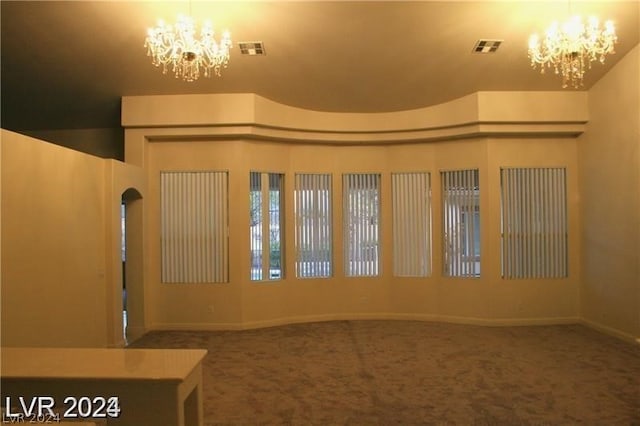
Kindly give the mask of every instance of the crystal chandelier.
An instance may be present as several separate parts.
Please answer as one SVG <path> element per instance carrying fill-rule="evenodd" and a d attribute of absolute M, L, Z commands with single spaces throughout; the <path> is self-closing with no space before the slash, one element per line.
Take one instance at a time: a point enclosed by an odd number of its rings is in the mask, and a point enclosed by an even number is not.
<path fill-rule="evenodd" d="M 597 59 L 602 64 L 605 60 L 605 55 L 614 53 L 614 44 L 618 41 L 612 21 L 606 21 L 603 30 L 600 29 L 598 19 L 591 16 L 585 26 L 579 16 L 575 16 L 560 26 L 556 21 L 546 30 L 546 36 L 541 43 L 536 33 L 530 36 L 528 53 L 533 68 L 540 64 L 541 73 L 545 73 L 545 68 L 553 68 L 556 74 L 562 74 L 562 87 L 565 88 L 571 85 L 575 88 L 581 87 L 583 83 L 583 77 L 587 67 L 591 69 L 591 63 Z"/>
<path fill-rule="evenodd" d="M 221 76 L 221 68 L 226 68 L 229 60 L 229 51 L 232 46 L 231 38 L 229 32 L 225 31 L 219 43 L 215 41 L 213 27 L 209 21 L 202 26 L 200 37 L 196 37 L 196 27 L 192 18 L 180 15 L 175 26 L 167 25 L 162 21 L 158 21 L 158 25 L 154 28 L 149 28 L 145 43 L 147 50 L 147 55 L 152 57 L 152 64 L 158 67 L 162 65 L 163 75 L 167 73 L 168 66 L 171 66 L 176 78 L 180 78 L 189 82 L 197 80 L 202 72 L 205 77 L 210 77 L 214 72 L 217 76 Z"/>

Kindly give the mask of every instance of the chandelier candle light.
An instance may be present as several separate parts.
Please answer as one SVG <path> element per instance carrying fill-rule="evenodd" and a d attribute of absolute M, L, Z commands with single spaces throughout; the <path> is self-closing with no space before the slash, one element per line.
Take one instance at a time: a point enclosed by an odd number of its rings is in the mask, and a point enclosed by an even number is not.
<path fill-rule="evenodd" d="M 228 66 L 230 49 L 232 46 L 231 37 L 228 31 L 224 32 L 219 43 L 215 40 L 213 28 L 210 22 L 205 22 L 201 29 L 200 38 L 196 37 L 196 27 L 194 21 L 191 17 L 180 15 L 174 27 L 166 24 L 160 20 L 155 28 L 149 28 L 144 46 L 148 49 L 147 55 L 152 57 L 152 64 L 163 69 L 163 74 L 167 74 L 167 67 L 171 65 L 176 78 L 180 78 L 189 82 L 197 80 L 202 72 L 205 77 L 210 77 L 213 72 L 220 77 L 222 69 Z"/>
<path fill-rule="evenodd" d="M 600 29 L 598 19 L 591 16 L 585 26 L 579 16 L 575 16 L 560 26 L 556 21 L 546 30 L 546 37 L 540 42 L 537 34 L 530 35 L 528 52 L 532 67 L 535 69 L 537 64 L 540 64 L 541 73 L 545 73 L 545 68 L 554 68 L 555 74 L 562 74 L 562 87 L 566 88 L 571 84 L 575 89 L 583 86 L 583 79 L 586 67 L 591 68 L 591 63 L 597 59 L 602 65 L 605 60 L 605 55 L 614 53 L 614 44 L 618 41 L 612 21 L 606 21 L 603 30 Z"/>

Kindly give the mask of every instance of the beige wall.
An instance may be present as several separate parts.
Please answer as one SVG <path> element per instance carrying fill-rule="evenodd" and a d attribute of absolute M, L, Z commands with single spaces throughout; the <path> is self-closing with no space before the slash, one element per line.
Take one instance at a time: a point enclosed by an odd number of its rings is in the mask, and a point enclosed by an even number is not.
<path fill-rule="evenodd" d="M 540 324 L 578 321 L 580 269 L 579 207 L 576 135 L 582 130 L 586 119 L 586 96 L 569 92 L 569 96 L 549 95 L 558 109 L 555 114 L 535 108 L 528 114 L 527 93 L 493 93 L 456 103 L 464 109 L 452 117 L 445 116 L 451 105 L 425 111 L 424 116 L 413 111 L 406 117 L 398 113 L 383 124 L 357 116 L 352 129 L 365 139 L 367 126 L 384 127 L 384 131 L 372 131 L 373 144 L 355 141 L 347 123 L 340 119 L 332 132 L 332 114 L 290 111 L 281 106 L 281 118 L 264 111 L 251 117 L 249 109 L 233 103 L 238 115 L 248 114 L 249 126 L 236 134 L 240 118 L 228 111 L 218 116 L 217 97 L 182 97 L 181 110 L 199 109 L 198 120 L 207 120 L 212 126 L 127 128 L 125 138 L 127 161 L 144 166 L 148 183 L 144 232 L 146 324 L 149 329 L 207 329 L 256 327 L 301 321 L 368 318 L 395 318 L 437 320 L 482 324 Z M 293 177 L 296 172 L 320 172 L 333 174 L 334 278 L 297 280 L 293 275 L 293 206 L 285 200 L 286 269 L 291 272 L 281 281 L 258 283 L 250 281 L 248 186 L 250 171 L 284 172 L 287 198 L 293 191 Z M 160 282 L 160 258 L 159 175 L 162 170 L 225 170 L 229 172 L 230 283 L 221 284 L 164 284 Z M 548 280 L 503 280 L 500 275 L 500 170 L 501 166 L 544 167 L 567 167 L 568 174 L 569 254 L 569 278 Z M 440 171 L 460 168 L 480 168 L 482 223 L 482 274 L 480 279 L 444 278 L 441 273 Z M 392 277 L 391 242 L 390 173 L 417 170 L 431 171 L 433 196 L 433 275 L 425 279 Z M 378 172 L 382 174 L 382 275 L 374 278 L 348 278 L 343 275 L 342 246 L 341 174 L 351 172 Z M 169 116 L 172 102 L 162 103 L 160 97 L 154 97 L 150 108 L 145 108 L 144 99 L 135 98 L 134 118 L 140 123 L 157 121 L 156 114 Z M 278 119 L 281 124 L 297 114 L 306 118 L 300 122 L 290 121 L 279 138 L 251 132 Z M 335 142 L 330 145 L 318 143 L 317 132 L 305 126 L 322 126 Z M 420 127 L 424 141 L 414 143 L 398 143 L 412 129 Z M 430 132 L 446 121 L 455 133 L 444 138 Z M 515 98 L 518 111 L 503 108 L 501 104 Z M 469 138 L 468 127 L 476 126 L 482 135 Z M 210 116 L 201 110 L 214 103 Z M 482 117 L 497 125 L 488 129 Z M 458 119 L 473 121 L 459 126 Z M 252 103 L 252 96 L 238 95 Z M 540 94 L 535 94 L 537 106 Z"/>
<path fill-rule="evenodd" d="M 122 343 L 122 334 L 108 333 L 116 313 L 112 295 L 118 284 L 118 275 L 109 261 L 120 249 L 120 197 L 119 188 L 141 184 L 141 173 L 134 177 L 136 167 L 110 160 L 105 160 L 15 133 L 1 130 L 2 167 L 1 216 L 2 346 L 63 346 L 74 347 L 90 346 L 105 347 Z"/>
<path fill-rule="evenodd" d="M 638 46 L 588 93 L 590 120 L 585 135 L 575 139 L 586 127 L 587 94 L 566 91 L 561 94 L 480 93 L 440 107 L 382 116 L 356 115 L 348 117 L 290 109 L 251 95 L 232 96 L 236 110 L 222 113 L 218 97 L 181 98 L 181 111 L 198 111 L 203 123 L 190 123 L 190 114 L 183 115 L 184 127 L 138 127 L 170 113 L 156 96 L 152 108 L 145 108 L 144 99 L 135 99 L 130 129 L 125 130 L 127 165 L 111 160 L 103 160 L 2 130 L 1 175 L 1 219 L 2 345 L 121 346 L 119 205 L 122 192 L 133 186 L 143 198 L 132 203 L 134 269 L 128 285 L 133 297 L 134 337 L 154 328 L 193 329 L 244 328 L 302 321 L 354 318 L 405 318 L 484 324 L 530 324 L 576 322 L 581 316 L 588 323 L 627 339 L 640 335 L 640 218 L 640 188 Z M 250 170 L 285 172 L 286 196 L 292 193 L 294 172 L 333 173 L 335 277 L 328 279 L 297 280 L 291 273 L 281 281 L 266 283 L 249 282 L 248 175 Z M 159 172 L 168 169 L 209 169 L 230 171 L 230 282 L 225 284 L 181 285 L 159 283 Z M 568 169 L 569 278 L 552 280 L 503 280 L 500 276 L 499 168 L 505 166 L 560 166 Z M 466 167 L 480 168 L 482 223 L 482 276 L 478 279 L 457 279 L 441 277 L 439 171 Z M 389 192 L 391 171 L 431 171 L 433 202 L 433 275 L 425 279 L 392 277 Z M 362 171 L 382 173 L 382 276 L 373 278 L 346 278 L 342 272 L 341 173 Z M 293 207 L 286 203 L 286 269 L 293 272 Z M 629 183 L 624 198 L 615 190 L 621 182 Z M 548 96 L 550 110 L 539 109 L 541 97 Z"/>
<path fill-rule="evenodd" d="M 589 121 L 586 132 L 578 142 L 582 224 L 581 228 L 583 260 L 582 265 L 581 316 L 590 324 L 626 338 L 640 338 L 640 46 L 636 46 L 606 75 L 589 91 Z"/>

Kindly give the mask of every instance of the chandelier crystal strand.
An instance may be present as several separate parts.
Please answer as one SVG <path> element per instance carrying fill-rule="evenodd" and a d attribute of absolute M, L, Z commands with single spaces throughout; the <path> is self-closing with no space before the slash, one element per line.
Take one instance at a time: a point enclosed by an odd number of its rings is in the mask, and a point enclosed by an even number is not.
<path fill-rule="evenodd" d="M 531 61 L 531 66 L 535 69 L 539 64 L 541 73 L 545 74 L 545 68 L 553 68 L 555 73 L 562 75 L 562 87 L 566 88 L 570 85 L 575 88 L 582 87 L 584 74 L 587 68 L 591 69 L 591 63 L 596 60 L 603 64 L 606 55 L 615 53 L 614 46 L 617 41 L 614 25 L 611 21 L 605 22 L 604 29 L 600 29 L 598 19 L 591 16 L 585 26 L 579 16 L 575 16 L 560 26 L 556 21 L 547 29 L 544 40 L 540 41 L 538 35 L 534 34 L 530 37 L 528 54 Z"/>
<path fill-rule="evenodd" d="M 202 72 L 207 78 L 214 74 L 221 77 L 221 69 L 227 67 L 232 46 L 231 37 L 228 31 L 224 32 L 219 43 L 215 40 L 213 28 L 210 22 L 205 22 L 201 29 L 200 38 L 196 37 L 196 25 L 191 17 L 180 15 L 174 27 L 159 20 L 156 27 L 148 29 L 145 45 L 147 49 L 147 55 L 152 57 L 152 64 L 158 67 L 162 66 L 162 72 L 166 75 L 169 65 L 176 77 L 189 82 L 197 80 Z"/>

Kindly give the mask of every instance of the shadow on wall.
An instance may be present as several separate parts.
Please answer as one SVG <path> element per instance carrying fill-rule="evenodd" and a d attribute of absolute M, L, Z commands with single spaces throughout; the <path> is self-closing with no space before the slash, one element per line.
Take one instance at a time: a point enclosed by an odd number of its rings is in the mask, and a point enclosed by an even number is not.
<path fill-rule="evenodd" d="M 21 130 L 19 133 L 81 152 L 103 158 L 120 160 L 118 161 L 124 161 L 124 128 L 98 128 L 96 129 L 75 129 L 53 130 Z"/>

